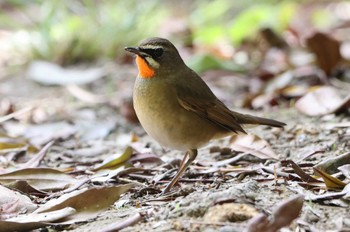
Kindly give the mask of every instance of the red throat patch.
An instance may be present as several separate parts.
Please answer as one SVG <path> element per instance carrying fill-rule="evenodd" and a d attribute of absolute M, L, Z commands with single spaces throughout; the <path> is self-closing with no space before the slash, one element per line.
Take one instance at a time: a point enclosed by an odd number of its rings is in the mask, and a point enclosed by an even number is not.
<path fill-rule="evenodd" d="M 141 56 L 137 55 L 136 60 L 136 61 L 138 68 L 139 72 L 139 76 L 142 78 L 150 78 L 154 77 L 155 72 L 153 68 L 151 68 L 147 62 Z"/>

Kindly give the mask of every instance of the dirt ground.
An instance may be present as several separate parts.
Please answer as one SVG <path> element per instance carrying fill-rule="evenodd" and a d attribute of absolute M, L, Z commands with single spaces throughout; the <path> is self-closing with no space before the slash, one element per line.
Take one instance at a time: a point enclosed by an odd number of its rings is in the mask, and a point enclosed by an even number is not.
<path fill-rule="evenodd" d="M 284 170 L 279 161 L 263 161 L 251 156 L 244 156 L 231 167 L 246 167 L 247 171 L 226 173 L 219 170 L 210 170 L 210 165 L 202 165 L 207 163 L 226 160 L 238 154 L 227 150 L 230 145 L 229 138 L 215 141 L 199 151 L 197 159 L 184 176 L 174 192 L 167 196 L 160 196 L 155 189 L 165 185 L 169 178 L 162 184 L 153 185 L 144 179 L 126 175 L 110 184 L 123 183 L 127 181 L 140 183 L 128 192 L 110 209 L 91 221 L 60 227 L 53 227 L 52 230 L 79 231 L 98 231 L 112 223 L 124 221 L 139 212 L 148 212 L 144 220 L 133 226 L 126 227 L 121 231 L 243 231 L 249 220 L 238 217 L 224 216 L 218 213 L 209 214 L 216 206 L 225 205 L 234 207 L 240 204 L 250 209 L 241 209 L 242 217 L 250 210 L 270 214 L 276 205 L 282 201 L 298 194 L 325 193 L 324 188 L 318 191 L 308 190 L 298 185 L 297 181 L 287 180 L 265 170 Z M 84 162 L 102 160 L 112 151 L 123 151 L 127 145 L 131 144 L 130 139 L 133 133 L 138 137 L 138 144 L 150 146 L 153 152 L 160 156 L 166 164 L 183 157 L 183 153 L 162 148 L 145 133 L 139 124 L 128 122 L 123 114 L 129 109 L 127 103 L 130 99 L 133 82 L 136 71 L 134 66 L 125 65 L 121 66 L 112 64 L 106 77 L 85 86 L 93 94 L 106 96 L 109 101 L 102 103 L 89 103 L 78 100 L 70 94 L 66 87 L 58 86 L 43 86 L 26 78 L 25 74 L 7 77 L 1 80 L 0 91 L 1 99 L 8 99 L 18 108 L 35 106 L 38 124 L 59 121 L 87 120 L 91 123 L 96 122 L 112 122 L 112 128 L 107 135 L 99 139 L 82 139 L 78 137 L 59 140 L 45 159 L 45 165 L 52 167 L 61 167 L 68 166 L 64 162 L 60 163 L 58 157 L 71 152 L 74 143 L 82 147 L 90 147 L 98 142 L 106 151 L 84 157 Z M 297 112 L 294 107 L 287 108 L 283 107 L 267 108 L 261 111 L 249 112 L 256 115 L 268 117 L 288 123 L 284 130 L 280 130 L 263 127 L 250 128 L 248 131 L 264 139 L 270 144 L 280 160 L 288 159 L 303 165 L 312 174 L 311 167 L 323 160 L 350 151 L 350 133 L 348 128 L 333 126 L 339 123 L 343 123 L 350 120 L 345 115 L 318 117 L 309 117 Z M 349 203 L 343 199 L 330 199 L 317 201 L 305 200 L 300 217 L 283 231 L 350 231 Z M 242 77 L 228 76 L 216 77 L 204 75 L 204 78 L 218 95 L 230 108 L 237 109 L 242 93 Z M 153 168 L 149 175 L 158 176 L 165 172 L 159 164 L 150 162 L 144 167 Z M 223 221 L 223 217 L 230 219 Z"/>

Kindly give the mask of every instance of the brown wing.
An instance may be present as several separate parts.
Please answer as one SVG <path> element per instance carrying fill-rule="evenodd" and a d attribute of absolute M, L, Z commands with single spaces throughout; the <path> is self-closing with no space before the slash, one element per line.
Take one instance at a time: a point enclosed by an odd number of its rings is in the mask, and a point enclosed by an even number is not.
<path fill-rule="evenodd" d="M 189 111 L 191 111 L 196 114 L 200 117 L 204 118 L 221 127 L 233 132 L 241 132 L 246 133 L 230 110 L 218 99 L 216 97 L 202 79 L 195 77 L 189 77 L 186 87 L 182 86 L 177 86 L 177 95 L 179 104 L 184 108 Z M 192 86 L 196 84 L 196 88 L 190 88 L 187 86 Z"/>

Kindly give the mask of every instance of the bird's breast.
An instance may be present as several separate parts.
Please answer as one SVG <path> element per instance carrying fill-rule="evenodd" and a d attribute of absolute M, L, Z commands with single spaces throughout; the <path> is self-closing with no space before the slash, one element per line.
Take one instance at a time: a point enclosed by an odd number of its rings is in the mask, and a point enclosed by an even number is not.
<path fill-rule="evenodd" d="M 147 133 L 163 146 L 179 150 L 196 149 L 208 143 L 211 139 L 215 137 L 218 130 L 217 126 L 207 120 L 200 117 L 194 113 L 181 107 L 178 101 L 175 87 L 170 84 L 160 80 L 156 80 L 157 77 L 149 79 L 137 78 L 134 88 L 133 98 L 135 110 L 141 124 Z"/>

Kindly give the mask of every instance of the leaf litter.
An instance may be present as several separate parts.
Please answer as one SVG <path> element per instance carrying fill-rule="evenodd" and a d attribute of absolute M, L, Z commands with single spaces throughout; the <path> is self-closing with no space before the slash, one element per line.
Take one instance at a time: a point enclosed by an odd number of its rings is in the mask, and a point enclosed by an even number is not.
<path fill-rule="evenodd" d="M 71 231 L 83 231 L 87 228 L 111 230 L 122 229 L 126 231 L 143 230 L 152 230 L 156 231 L 206 229 L 215 231 L 222 226 L 233 231 L 238 228 L 250 231 L 276 231 L 285 226 L 302 230 L 311 226 L 324 229 L 333 229 L 337 224 L 336 215 L 341 215 L 344 222 L 348 220 L 349 172 L 347 154 L 349 147 L 349 122 L 348 118 L 349 98 L 346 82 L 341 76 L 333 75 L 338 68 L 343 68 L 343 58 L 339 51 L 341 41 L 323 33 L 315 33 L 306 41 L 310 51 L 302 47 L 295 48 L 268 28 L 261 31 L 262 40 L 256 48 L 253 41 L 247 41 L 239 52 L 252 57 L 249 49 L 259 52 L 260 58 L 259 65 L 253 69 L 240 66 L 232 70 L 232 61 L 224 62 L 224 66 L 214 57 L 207 55 L 198 58 L 202 71 L 209 70 L 203 75 L 208 83 L 231 108 L 238 106 L 265 110 L 266 116 L 287 122 L 286 130 L 267 130 L 263 128 L 252 128 L 249 135 L 237 135 L 212 143 L 221 148 L 211 152 L 203 148 L 197 159 L 181 179 L 173 192 L 165 196 L 157 195 L 174 174 L 183 155 L 179 152 L 164 150 L 146 135 L 137 123 L 131 102 L 130 91 L 135 73 L 134 66 L 116 64 L 112 72 L 107 75 L 103 68 L 80 69 L 75 67 L 65 68 L 48 63 L 33 63 L 25 75 L 33 78 L 14 77 L 8 82 L 15 90 L 24 84 L 31 87 L 27 96 L 21 91 L 13 91 L 0 101 L 9 103 L 0 119 L 0 134 L 1 192 L 10 195 L 25 194 L 29 197 L 15 197 L 1 204 L 6 220 L 0 220 L 0 228 L 18 231 L 50 226 L 59 230 L 58 224 L 66 224 Z M 238 212 L 237 207 L 248 208 L 255 213 L 237 223 L 230 220 Z M 218 214 L 227 208 L 228 213 L 216 221 L 204 220 Z M 224 75 L 218 70 L 210 74 L 212 68 L 229 68 Z M 53 72 L 52 78 L 47 78 L 42 70 Z M 275 208 L 271 206 L 283 199 L 289 199 Z M 215 205 L 220 200 L 229 198 L 231 202 Z M 33 85 L 33 81 L 53 86 L 49 88 L 40 85 Z M 118 85 L 111 90 L 110 83 L 114 83 L 118 78 Z M 296 40 L 303 41 L 303 35 L 295 34 Z M 330 83 L 338 83 L 337 87 L 323 86 Z M 304 199 L 315 203 L 303 206 Z M 242 75 L 242 71 L 251 74 L 251 78 Z M 117 200 L 122 206 L 112 206 Z M 317 218 L 313 218 L 311 212 L 316 212 Z M 79 225 L 70 224 L 78 221 L 83 223 Z M 199 48 L 193 45 L 194 53 Z M 313 64 L 313 55 L 318 63 Z M 33 214 L 33 207 L 39 207 Z M 286 105 L 291 108 L 284 111 Z M 238 93 L 233 98 L 232 92 Z"/>
<path fill-rule="evenodd" d="M 348 195 L 345 188 L 339 192 L 326 189 L 326 185 L 321 179 L 311 183 L 300 177 L 301 173 L 312 177 L 312 165 L 304 166 L 308 162 L 314 162 L 316 156 L 325 157 L 329 152 L 329 143 L 322 144 L 318 141 L 318 146 L 310 146 L 307 153 L 301 154 L 306 146 L 294 143 L 293 136 L 304 135 L 319 140 L 320 131 L 302 126 L 294 128 L 288 126 L 286 131 L 275 131 L 271 133 L 261 127 L 248 135 L 235 135 L 224 142 L 227 149 L 220 149 L 211 153 L 203 149 L 202 154 L 180 180 L 175 192 L 168 196 L 158 196 L 160 190 L 170 179 L 176 168 L 176 161 L 171 165 L 163 161 L 169 156 L 173 157 L 174 151 L 164 151 L 144 135 L 140 130 L 136 130 L 137 138 L 130 134 L 129 129 L 123 128 L 114 120 L 99 125 L 105 128 L 101 130 L 97 127 L 86 127 L 82 120 L 93 120 L 97 117 L 85 108 L 79 112 L 76 117 L 62 115 L 58 122 L 46 122 L 43 127 L 34 125 L 33 129 L 21 129 L 22 122 L 12 120 L 4 122 L 5 134 L 15 128 L 13 135 L 17 136 L 16 140 L 22 142 L 19 148 L 25 148 L 21 159 L 11 161 L 15 164 L 5 168 L 0 176 L 0 182 L 15 191 L 21 191 L 33 197 L 36 207 L 40 208 L 36 214 L 46 215 L 45 208 L 53 214 L 45 220 L 16 222 L 16 217 L 12 217 L 14 221 L 4 221 L 5 225 L 19 230 L 58 225 L 57 221 L 68 224 L 73 221 L 84 221 L 98 217 L 108 222 L 106 207 L 111 207 L 120 196 L 127 206 L 139 208 L 140 212 L 135 217 L 122 210 L 113 209 L 120 220 L 111 228 L 138 228 L 139 224 L 133 225 L 135 221 L 141 223 L 150 218 L 157 220 L 172 220 L 170 214 L 177 212 L 170 208 L 170 212 L 160 206 L 169 204 L 182 208 L 186 216 L 202 212 L 203 217 L 210 207 L 191 209 L 180 199 L 190 197 L 195 188 L 201 188 L 209 193 L 218 193 L 233 184 L 238 188 L 236 181 L 253 178 L 257 183 L 270 186 L 266 189 L 256 191 L 264 195 L 268 191 L 279 191 L 284 194 L 299 193 L 306 195 L 306 199 L 325 204 L 333 204 L 332 201 L 344 198 Z M 105 203 L 104 208 L 78 213 L 81 206 L 73 203 L 86 198 L 85 191 L 91 190 L 92 201 L 87 203 L 94 209 L 94 204 L 116 191 L 108 190 L 112 186 L 118 187 L 122 183 L 133 188 Z M 288 147 L 297 147 L 290 152 L 304 158 L 295 163 L 300 169 L 289 169 L 280 162 L 287 158 L 285 148 L 278 143 L 270 143 L 281 138 Z M 256 203 L 257 195 L 252 198 L 253 208 L 258 212 L 264 211 L 272 202 Z M 237 222 L 210 222 L 206 225 L 225 225 L 238 226 Z M 327 133 L 336 134 L 345 127 L 332 127 L 325 129 Z M 282 188 L 283 183 L 290 185 L 297 182 L 300 188 L 289 190 Z M 238 201 L 242 201 L 251 190 L 243 190 L 243 194 L 234 195 Z M 148 216 L 146 208 L 151 205 L 159 209 Z M 40 151 L 27 150 L 31 143 L 39 147 Z M 13 151 L 4 150 L 5 158 Z M 208 204 L 214 204 L 214 199 L 208 198 Z M 185 224 L 181 224 L 181 228 L 188 228 Z M 54 144 L 46 142 L 55 139 Z M 30 218 L 32 214 L 22 214 Z M 265 226 L 270 225 L 271 221 L 267 221 Z M 161 158 L 156 154 L 165 154 Z M 242 223 L 249 223 L 247 218 Z M 155 179 L 157 175 L 162 178 Z M 48 204 L 53 204 L 52 209 Z M 222 192 L 221 197 L 226 195 Z"/>

